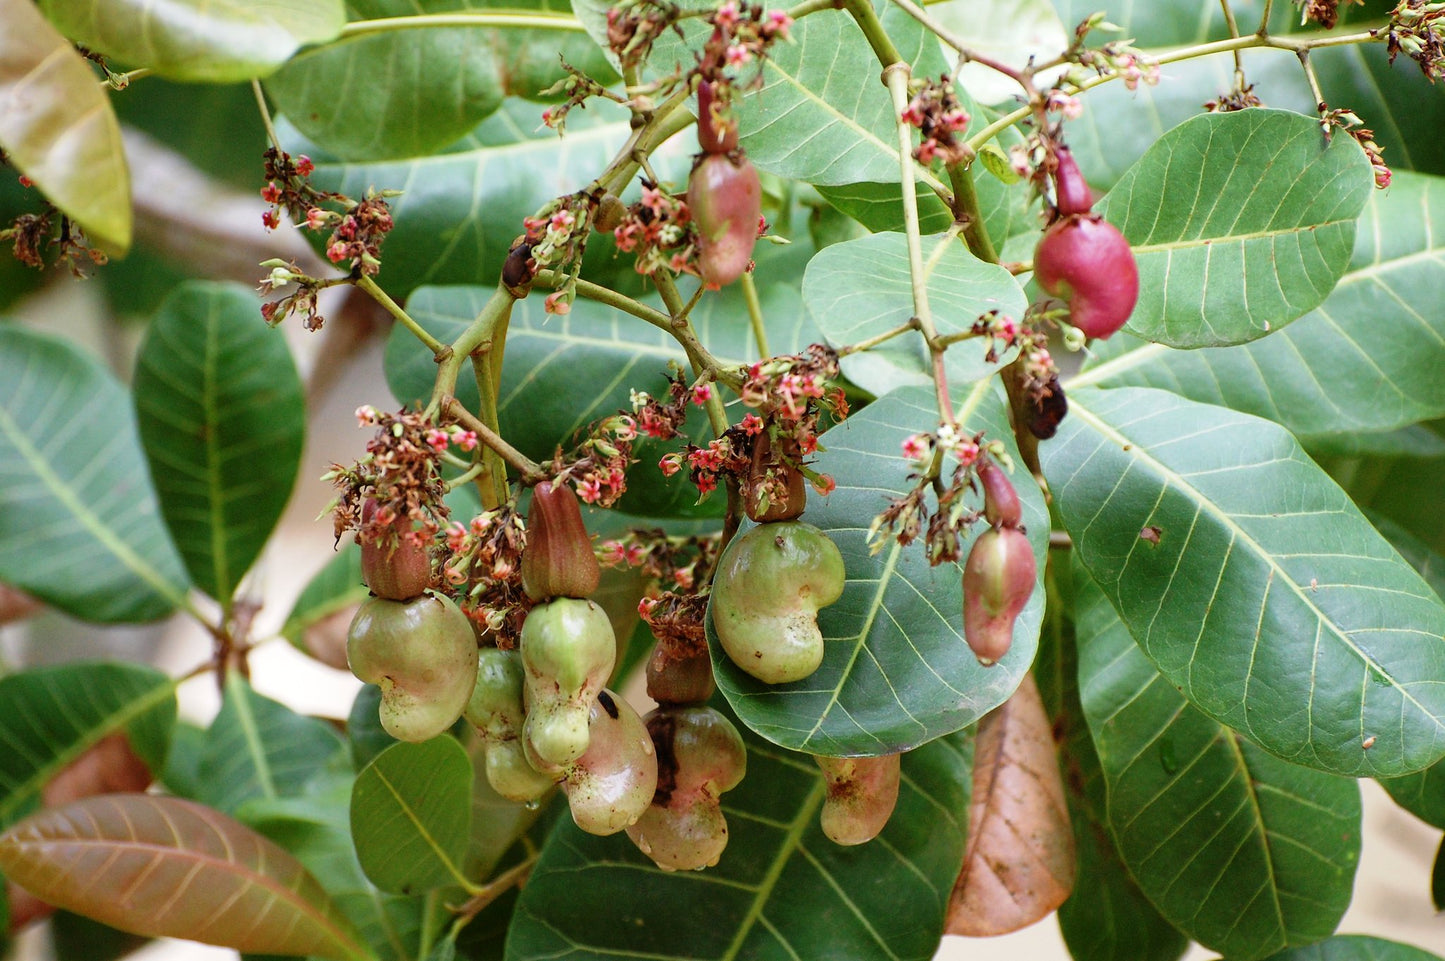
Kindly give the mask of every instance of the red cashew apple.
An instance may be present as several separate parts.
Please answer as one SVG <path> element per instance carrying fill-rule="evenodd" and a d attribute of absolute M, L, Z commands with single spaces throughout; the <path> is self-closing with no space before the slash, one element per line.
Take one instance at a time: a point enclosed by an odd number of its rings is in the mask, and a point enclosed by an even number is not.
<path fill-rule="evenodd" d="M 719 287 L 732 283 L 746 271 L 751 260 L 761 214 L 761 187 L 756 170 L 747 158 L 718 154 L 706 154 L 694 168 L 689 179 L 688 204 L 699 234 L 699 271 L 706 284 Z"/>
<path fill-rule="evenodd" d="M 1027 602 L 1033 590 L 1037 571 L 1034 554 L 1025 534 L 1016 527 L 987 528 L 975 541 L 966 561 L 962 580 L 964 593 L 963 614 L 965 640 L 983 666 L 991 666 L 1006 654 L 1011 645 L 1015 619 Z"/>
<path fill-rule="evenodd" d="M 1047 230 L 1037 247 L 1034 259 L 1035 279 L 1047 293 L 1068 302 L 1071 322 L 1089 337 L 1107 338 L 1127 322 L 1138 298 L 1139 282 L 1137 266 L 1127 240 L 1114 226 L 1096 215 L 1076 214 L 1062 218 Z"/>

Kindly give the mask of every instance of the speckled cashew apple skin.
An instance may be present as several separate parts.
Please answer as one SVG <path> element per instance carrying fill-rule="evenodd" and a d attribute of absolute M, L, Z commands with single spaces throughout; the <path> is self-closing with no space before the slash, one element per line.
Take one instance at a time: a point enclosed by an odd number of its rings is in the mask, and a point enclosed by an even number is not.
<path fill-rule="evenodd" d="M 565 765 L 581 756 L 588 746 L 588 713 L 614 667 L 617 645 L 610 622 L 600 606 L 588 600 L 559 598 L 531 609 L 524 623 L 519 647 L 525 672 L 524 696 L 527 713 L 523 734 L 538 757 L 548 765 Z"/>
<path fill-rule="evenodd" d="M 386 732 L 403 741 L 422 742 L 447 730 L 461 715 L 474 688 L 478 663 L 475 636 L 467 618 L 449 598 L 427 594 L 406 602 L 376 597 L 369 598 L 359 606 L 348 633 L 347 658 L 352 672 L 364 682 L 377 684 L 382 693 L 378 717 Z"/>
<path fill-rule="evenodd" d="M 573 820 L 582 830 L 595 835 L 610 835 L 634 824 L 648 807 L 656 791 L 658 772 L 657 758 L 652 740 L 640 716 L 624 699 L 604 689 L 595 698 L 589 713 L 589 742 L 586 752 L 565 768 L 562 787 L 567 796 Z"/>
<path fill-rule="evenodd" d="M 734 539 L 721 559 L 715 578 L 710 608 L 716 633 L 724 651 L 738 667 L 765 683 L 785 683 L 805 679 L 817 669 L 823 658 L 824 642 L 816 620 L 817 611 L 840 598 L 847 577 L 841 554 L 824 532 L 803 521 L 760 524 Z"/>
<path fill-rule="evenodd" d="M 896 805 L 901 776 L 900 754 L 873 757 L 842 758 L 814 757 L 823 773 L 827 788 L 827 793 L 820 816 L 822 829 L 829 839 L 841 845 L 857 845 L 872 840 L 884 829 Z"/>
<path fill-rule="evenodd" d="M 493 789 L 504 798 L 521 803 L 531 802 L 541 797 L 555 784 L 555 778 L 536 771 L 525 759 L 521 738 L 525 720 L 523 692 L 524 672 L 519 652 L 485 648 L 479 651 L 477 681 L 463 714 L 475 728 L 482 743 L 486 775 Z"/>

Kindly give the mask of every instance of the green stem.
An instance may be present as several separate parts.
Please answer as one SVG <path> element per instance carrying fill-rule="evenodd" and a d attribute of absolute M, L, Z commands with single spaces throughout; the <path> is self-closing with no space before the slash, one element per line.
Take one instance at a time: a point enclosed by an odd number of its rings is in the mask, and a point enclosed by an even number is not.
<path fill-rule="evenodd" d="M 864 34 L 880 63 L 886 70 L 896 63 L 904 62 L 904 59 L 886 32 L 877 15 L 870 0 L 844 0 L 843 7 L 852 17 Z"/>
<path fill-rule="evenodd" d="M 976 62 L 1018 81 L 1022 73 L 997 60 L 987 56 L 968 46 L 945 26 L 927 14 L 923 8 L 910 0 L 891 0 L 901 9 L 935 35 L 944 43 L 959 53 L 965 62 Z"/>
<path fill-rule="evenodd" d="M 916 319 L 911 320 L 892 329 L 861 341 L 840 348 L 838 352 L 840 357 L 869 350 L 899 336 L 920 329 Z"/>
<path fill-rule="evenodd" d="M 279 152 L 282 150 L 279 139 L 273 124 L 260 81 L 253 79 L 251 83 L 252 89 L 257 102 L 259 113 L 270 144 Z"/>
<path fill-rule="evenodd" d="M 405 30 L 447 28 L 519 28 L 585 32 L 585 28 L 574 15 L 536 11 L 495 9 L 483 12 L 406 16 L 349 22 L 332 42 L 340 42 L 367 36 Z"/>
<path fill-rule="evenodd" d="M 687 317 L 688 305 L 684 303 L 671 276 L 661 270 L 652 277 L 665 305 L 672 316 L 672 326 L 674 335 L 687 353 L 694 375 L 700 378 L 707 376 L 716 379 L 721 367 L 702 347 Z M 720 436 L 729 426 L 725 409 L 717 392 L 713 392 L 705 406 L 714 435 Z"/>
<path fill-rule="evenodd" d="M 753 336 L 761 358 L 766 358 L 772 356 L 768 343 L 760 301 L 752 273 L 744 272 L 740 278 Z"/>
<path fill-rule="evenodd" d="M 500 325 L 504 325 L 517 299 L 500 285 L 475 319 L 449 347 L 443 347 L 438 356 L 438 371 L 428 409 L 433 411 L 439 408 L 445 398 L 454 395 L 461 368 L 471 354 L 489 343 Z"/>
<path fill-rule="evenodd" d="M 671 319 L 667 314 L 604 286 L 579 278 L 575 282 L 574 289 L 578 296 L 621 310 L 671 334 Z M 533 283 L 554 289 L 562 286 L 570 276 L 551 269 L 537 272 Z"/>
<path fill-rule="evenodd" d="M 422 327 L 401 307 L 369 276 L 363 274 L 356 282 L 356 286 L 368 294 L 401 324 L 438 357 L 444 352 L 445 346 Z"/>
<path fill-rule="evenodd" d="M 530 483 L 544 475 L 544 468 L 510 445 L 494 430 L 469 411 L 454 397 L 450 397 L 443 406 L 447 416 L 458 424 L 477 433 L 480 442 L 500 456 L 502 460 L 517 470 L 523 483 Z"/>
<path fill-rule="evenodd" d="M 490 444 L 484 444 L 477 477 L 477 486 L 483 508 L 489 510 L 495 509 L 506 502 L 508 493 L 504 460 Z M 499 429 L 499 416 L 497 402 L 499 389 L 497 380 L 493 376 L 489 357 L 473 357 L 473 368 L 480 399 L 480 421 L 483 425 Z"/>
<path fill-rule="evenodd" d="M 952 208 L 955 218 L 964 224 L 963 234 L 970 251 L 981 260 L 991 263 L 997 263 L 999 258 L 985 225 L 977 195 L 971 169 L 961 164 L 949 164 L 947 170 L 953 191 L 954 203 Z"/>

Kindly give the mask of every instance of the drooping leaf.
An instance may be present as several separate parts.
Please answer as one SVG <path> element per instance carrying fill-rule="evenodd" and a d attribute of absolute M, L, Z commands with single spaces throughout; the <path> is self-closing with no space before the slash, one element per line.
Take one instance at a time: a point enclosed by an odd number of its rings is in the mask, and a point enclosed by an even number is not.
<path fill-rule="evenodd" d="M 1395 802 L 1422 820 L 1438 828 L 1445 829 L 1445 762 L 1438 762 L 1422 771 L 1399 778 L 1386 778 L 1379 781 Z"/>
<path fill-rule="evenodd" d="M 1432 902 L 1437 912 L 1445 909 L 1445 839 L 1442 839 L 1441 845 L 1437 850 L 1432 867 L 1431 890 L 1431 896 Z"/>
<path fill-rule="evenodd" d="M 1074 842 L 1050 723 L 1032 675 L 1026 674 L 1017 691 L 1003 704 L 980 719 L 975 747 L 972 791 L 963 867 L 951 895 L 947 930 L 949 934 L 983 937 L 1012 933 L 1049 915 L 1070 895 L 1076 875 Z"/>
<path fill-rule="evenodd" d="M 1267 961 L 1440 961 L 1440 956 L 1410 945 L 1375 937 L 1359 935 L 1339 935 L 1314 944 L 1284 951 L 1270 957 Z"/>
<path fill-rule="evenodd" d="M 803 277 L 803 300 L 829 342 L 837 347 L 857 343 L 908 323 L 914 312 L 908 254 L 903 233 L 882 233 L 827 247 L 812 258 Z M 937 236 L 923 237 L 923 257 L 929 262 L 940 244 L 946 245 L 927 279 L 928 302 L 940 337 L 967 332 L 981 316 L 993 310 L 1020 319 L 1028 301 L 1009 271 L 974 257 L 960 240 Z M 908 332 L 871 349 L 842 359 L 842 371 L 854 383 L 879 396 L 900 385 L 931 384 L 932 361 L 922 336 Z M 984 378 L 1014 357 L 1015 350 L 1005 350 L 993 364 L 984 359 L 987 347 L 982 341 L 953 347 L 944 357 L 950 385 L 956 387 Z"/>
<path fill-rule="evenodd" d="M 346 23 L 342 0 L 175 0 L 161 5 L 147 0 L 40 0 L 40 6 L 55 25 L 72 39 L 132 67 L 146 67 L 162 75 L 185 80 L 218 83 L 245 80 L 270 74 L 288 60 L 301 46 L 333 39 Z"/>
<path fill-rule="evenodd" d="M 1061 518 L 1080 558 L 1116 607 L 1145 653 L 1197 708 L 1285 760 L 1348 776 L 1397 776 L 1430 765 L 1445 752 L 1445 610 L 1440 600 L 1284 430 L 1267 421 L 1144 388 L 1071 392 L 1069 413 L 1055 439 L 1041 447 L 1041 460 Z"/>
<path fill-rule="evenodd" d="M 48 23 L 30 0 L 0 0 L 0 21 L 7 26 L 0 40 L 0 144 L 12 164 L 35 183 L 57 207 L 77 222 L 98 246 L 122 256 L 130 247 L 132 231 L 130 180 L 118 123 L 107 94 L 95 74 L 67 40 Z"/>
<path fill-rule="evenodd" d="M 1094 209 L 1116 225 L 1130 242 L 1139 270 L 1141 296 L 1125 329 L 1149 340 L 1185 348 L 1228 345 L 1254 340 L 1282 327 L 1322 303 L 1345 269 L 1354 243 L 1355 222 L 1374 186 L 1369 163 L 1359 145 L 1344 135 L 1325 142 L 1316 120 L 1284 111 L 1260 109 L 1196 116 L 1162 135 Z"/>
<path fill-rule="evenodd" d="M 470 0 L 363 0 L 351 4 L 357 18 L 365 20 L 367 31 L 298 54 L 266 82 L 278 105 L 306 136 L 343 159 L 370 160 L 425 156 L 457 141 L 500 106 L 505 95 L 532 97 L 565 75 L 560 64 L 564 59 L 606 85 L 616 79 L 605 58 L 569 13 L 569 4 L 549 0 L 493 3 Z M 531 13 L 554 22 L 551 30 L 418 24 L 417 17 L 485 11 L 503 7 L 507 13 Z M 362 74 L 368 77 L 370 97 L 337 100 L 336 93 Z M 388 26 L 386 19 L 406 17 L 398 26 Z"/>
<path fill-rule="evenodd" d="M 464 749 L 449 736 L 440 736 L 419 744 L 401 742 L 383 751 L 358 774 L 351 798 L 351 831 L 360 863 L 368 878 L 384 891 L 415 895 L 462 881 L 460 867 L 466 854 L 470 832 L 472 767 Z"/>
<path fill-rule="evenodd" d="M 792 684 L 766 685 L 740 670 L 724 654 L 708 626 L 718 687 L 746 726 L 781 746 L 826 755 L 877 755 L 905 750 L 973 723 L 1012 694 L 1035 654 L 1044 593 L 1038 586 L 1016 623 L 1011 651 L 994 666 L 982 668 L 962 637 L 962 575 L 957 563 L 930 567 L 920 543 L 904 548 L 889 540 L 878 554 L 871 554 L 867 542 L 868 521 L 911 486 L 900 443 L 914 432 L 934 429 L 939 421 L 930 390 L 906 387 L 887 395 L 823 435 L 815 469 L 834 476 L 838 488 L 825 498 L 813 496 L 802 519 L 826 531 L 841 551 L 849 579 L 840 600 L 819 612 L 818 623 L 826 643 L 823 664 L 812 676 Z M 982 382 L 955 410 L 966 433 L 981 431 L 1013 448 L 1003 401 L 988 382 Z M 1044 555 L 1049 522 L 1036 485 L 1015 480 L 1036 558 Z M 967 536 L 961 550 L 965 557 L 974 538 Z"/>
<path fill-rule="evenodd" d="M 45 901 L 126 931 L 156 937 L 179 937 L 256 953 L 321 956 L 339 961 L 363 961 L 370 956 L 324 890 L 291 854 L 227 816 L 186 800 L 141 794 L 102 795 L 36 814 L 0 835 L 0 870 Z"/>
<path fill-rule="evenodd" d="M 349 712 L 346 729 L 353 766 L 359 772 L 385 750 L 398 742 L 381 727 L 379 718 L 380 690 L 377 686 L 368 684 L 359 689 Z"/>
<path fill-rule="evenodd" d="M 1388 191 L 1373 191 L 1361 219 L 1350 265 L 1324 303 L 1283 330 L 1247 345 L 1179 351 L 1122 335 L 1098 349 L 1099 361 L 1089 365 L 1076 383 L 1106 386 L 1138 385 L 1168 389 L 1200 402 L 1222 405 L 1273 419 L 1296 433 L 1336 442 L 1366 431 L 1386 430 L 1445 415 L 1445 380 L 1439 376 L 1439 347 L 1445 335 L 1445 314 L 1427 308 L 1445 295 L 1445 179 L 1401 172 Z"/>
<path fill-rule="evenodd" d="M 0 745 L 0 826 L 9 825 L 34 804 L 49 781 L 98 742 L 112 734 L 125 733 L 131 749 L 156 773 L 163 769 L 176 712 L 175 685 L 167 676 L 149 667 L 120 663 L 84 663 L 32 669 L 0 678 Z"/>
<path fill-rule="evenodd" d="M 187 576 L 162 524 L 142 454 L 128 397 L 109 372 L 70 344 L 8 324 L 0 326 L 0 578 L 77 617 L 104 623 L 155 620 L 184 602 Z"/>
<path fill-rule="evenodd" d="M 1076 588 L 1081 700 L 1108 786 L 1108 818 L 1118 849 L 1140 887 L 1167 919 L 1195 940 L 1234 959 L 1252 961 L 1291 945 L 1308 944 L 1332 933 L 1349 904 L 1360 847 L 1360 803 L 1358 787 L 1348 780 L 1283 762 L 1194 709 L 1145 657 L 1101 590 L 1081 572 Z"/>
<path fill-rule="evenodd" d="M 238 284 L 189 282 L 173 290 L 150 325 L 139 352 L 133 387 L 140 436 L 148 458 L 163 516 L 197 586 L 226 604 L 271 534 L 287 502 L 299 468 L 305 432 L 305 404 L 301 382 L 285 340 L 261 319 L 254 292 Z"/>
<path fill-rule="evenodd" d="M 254 798 L 271 799 L 298 796 L 306 784 L 344 747 L 340 736 L 322 720 L 297 714 L 282 704 L 258 694 L 238 672 L 230 672 L 227 677 L 223 705 L 207 731 L 201 757 L 202 770 L 206 772 L 196 800 L 225 813 L 234 814 L 243 803 Z"/>
<path fill-rule="evenodd" d="M 840 847 L 825 838 L 818 820 L 826 789 L 812 759 L 782 751 L 744 733 L 749 752 L 747 777 L 722 799 L 730 838 L 718 865 L 704 872 L 666 873 L 656 868 L 623 834 L 600 838 L 582 833 L 565 817 L 554 830 L 519 900 L 507 942 L 506 961 L 537 961 L 569 954 L 575 958 L 640 957 L 660 959 L 783 961 L 809 957 L 930 959 L 938 947 L 949 892 L 961 861 L 969 775 L 970 739 L 962 735 L 939 739 L 903 757 L 901 790 L 893 816 L 879 838 L 857 847 Z"/>
<path fill-rule="evenodd" d="M 1073 961 L 1176 961 L 1186 950 L 1190 940 L 1168 922 L 1146 898 L 1123 863 L 1108 828 L 1105 778 L 1079 701 L 1073 580 L 1067 559 L 1054 552 L 1045 578 L 1049 593 L 1045 625 L 1033 673 L 1051 717 L 1075 839 L 1077 874 L 1072 894 L 1057 910 L 1058 927 Z"/>

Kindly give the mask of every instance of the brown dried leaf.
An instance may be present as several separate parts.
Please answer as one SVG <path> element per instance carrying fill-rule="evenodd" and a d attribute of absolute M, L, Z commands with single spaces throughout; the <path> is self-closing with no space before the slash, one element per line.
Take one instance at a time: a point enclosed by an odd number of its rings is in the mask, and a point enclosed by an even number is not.
<path fill-rule="evenodd" d="M 58 807 L 77 800 L 101 794 L 142 792 L 152 783 L 152 774 L 146 763 L 134 753 L 125 733 L 117 732 L 102 738 L 51 779 L 42 792 L 42 802 L 47 807 Z"/>
<path fill-rule="evenodd" d="M 322 887 L 293 856 L 249 828 L 212 809 L 181 799 L 138 794 L 97 796 L 29 817 L 0 835 L 0 871 L 45 901 L 129 932 L 156 937 L 178 937 L 231 948 L 246 953 L 327 957 L 344 961 L 358 961 L 371 957 Z"/>
<path fill-rule="evenodd" d="M 949 934 L 981 937 L 1005 934 L 1033 924 L 1055 910 L 1070 895 L 1075 877 L 1074 841 L 1049 721 L 1032 675 L 1026 675 L 1016 694 L 981 720 L 976 744 L 968 836 L 963 865 L 950 900 L 946 929 Z"/>

